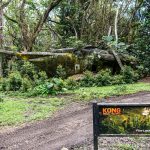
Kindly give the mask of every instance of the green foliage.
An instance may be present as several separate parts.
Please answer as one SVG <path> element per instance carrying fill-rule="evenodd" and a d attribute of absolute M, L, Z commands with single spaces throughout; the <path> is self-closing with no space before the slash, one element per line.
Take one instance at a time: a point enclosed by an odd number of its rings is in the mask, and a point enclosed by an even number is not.
<path fill-rule="evenodd" d="M 2 78 L 4 79 L 0 80 L 0 90 L 5 91 L 17 91 L 19 90 L 23 92 L 27 91 L 29 88 L 33 88 L 32 87 L 33 82 L 31 81 L 32 80 L 26 77 L 22 77 L 20 73 L 21 72 L 15 71 L 11 73 L 10 73 L 8 77 L 6 78 Z"/>
<path fill-rule="evenodd" d="M 60 92 L 62 92 L 66 90 L 66 82 L 62 80 L 62 79 L 66 77 L 66 73 L 64 69 L 62 66 L 58 66 L 57 71 L 57 77 L 62 77 L 60 78 L 55 78 L 49 79 L 44 71 L 39 71 L 34 65 L 30 63 L 25 61 L 24 62 L 20 61 L 22 62 L 19 61 L 19 63 L 17 62 L 12 63 L 12 66 L 10 72 L 6 78 L 2 78 L 0 81 L 0 90 L 3 91 L 16 91 L 25 92 L 29 93 L 26 95 L 30 96 L 45 95 L 50 95 L 48 94 L 54 95 Z M 68 85 L 67 87 L 72 89 L 74 87 L 70 87 L 74 85 Z"/>
<path fill-rule="evenodd" d="M 68 90 L 73 90 L 77 88 L 78 86 L 79 88 L 79 83 L 73 79 L 68 79 L 64 82 L 66 82 L 66 86 Z"/>
<path fill-rule="evenodd" d="M 123 85 L 120 86 L 116 87 L 115 86 L 114 90 L 117 94 L 118 92 L 118 94 L 127 92 L 127 86 Z"/>
<path fill-rule="evenodd" d="M 83 41 L 77 39 L 76 37 L 72 36 L 73 37 L 69 37 L 66 42 L 68 46 L 73 47 L 79 50 L 85 46 L 83 45 L 85 45 Z"/>
<path fill-rule="evenodd" d="M 47 72 L 41 71 L 36 74 L 34 74 L 34 81 L 35 83 L 33 84 L 38 85 L 45 83 L 45 81 L 49 80 L 48 79 L 48 77 L 46 73 Z"/>
<path fill-rule="evenodd" d="M 56 77 L 64 79 L 66 78 L 66 73 L 65 68 L 62 67 L 62 65 L 59 65 L 56 70 Z"/>
<path fill-rule="evenodd" d="M 111 85 L 112 84 L 112 80 L 111 71 L 108 69 L 104 70 L 103 70 L 99 72 L 96 76 L 96 85 L 99 86 L 104 86 Z"/>
<path fill-rule="evenodd" d="M 65 83 L 62 79 L 58 78 L 52 78 L 51 80 L 44 83 L 45 84 L 41 84 L 37 86 L 36 86 L 30 94 L 30 96 L 45 95 L 50 95 L 48 94 L 52 95 L 55 95 L 66 90 L 65 86 L 66 88 L 66 84 Z"/>
<path fill-rule="evenodd" d="M 55 95 L 60 92 L 62 92 L 66 90 L 71 90 L 75 89 L 80 86 L 82 87 L 105 86 L 119 84 L 132 83 L 137 81 L 139 76 L 138 75 L 131 67 L 125 66 L 123 71 L 118 75 L 112 75 L 111 71 L 109 69 L 103 70 L 96 74 L 93 73 L 87 70 L 84 74 L 84 78 L 79 81 L 76 81 L 72 79 L 62 80 L 66 77 L 66 73 L 64 69 L 60 64 L 57 69 L 57 77 L 61 77 L 60 78 L 56 78 L 48 79 L 48 78 L 45 72 L 37 70 L 34 66 L 34 65 L 28 62 L 24 61 L 25 62 L 21 62 L 17 63 L 15 61 L 12 65 L 12 69 L 10 70 L 8 75 L 7 78 L 2 78 L 0 81 L 0 90 L 3 91 L 14 91 L 27 92 L 28 94 L 27 95 L 29 96 L 46 95 L 52 94 L 50 95 Z"/>
<path fill-rule="evenodd" d="M 136 82 L 139 78 L 139 76 L 136 70 L 135 72 L 131 67 L 127 66 L 125 66 L 123 72 L 122 70 L 121 74 L 116 75 L 112 75 L 111 71 L 108 69 L 105 70 L 101 70 L 98 74 L 94 75 L 93 73 L 88 71 L 84 73 L 85 75 L 85 76 L 80 82 L 80 86 L 86 87 L 97 86 L 103 86 L 119 84 L 132 83 Z"/>
<path fill-rule="evenodd" d="M 80 81 L 80 86 L 88 87 L 95 86 L 95 79 L 93 73 L 89 71 L 85 71 L 87 72 L 84 72 L 85 77 Z"/>
<path fill-rule="evenodd" d="M 13 72 L 9 74 L 8 78 L 2 79 L 0 83 L 1 85 L 1 90 L 12 91 L 16 91 L 20 89 L 21 87 L 22 82 L 22 78 L 19 72 L 18 71 L 14 71 L 16 72 Z"/>
<path fill-rule="evenodd" d="M 119 75 L 115 75 L 111 78 L 113 78 L 112 81 L 112 85 L 116 85 L 117 83 L 117 85 L 121 84 L 125 84 L 127 82 L 124 81 L 124 77 L 122 75 L 118 74 Z"/>
<path fill-rule="evenodd" d="M 3 97 L 0 96 L 0 103 L 3 103 L 4 101 Z"/>
<path fill-rule="evenodd" d="M 97 87 L 81 87 L 72 91 L 68 91 L 69 93 L 73 93 L 77 95 L 74 98 L 80 101 L 91 101 L 93 99 L 99 99 L 106 98 L 114 96 L 124 95 L 127 94 L 131 94 L 136 93 L 142 91 L 150 91 L 150 84 L 146 83 L 135 83 L 137 84 L 132 84 L 116 85 L 107 86 Z"/>
<path fill-rule="evenodd" d="M 26 61 L 16 61 L 11 64 L 11 68 L 8 72 L 8 76 L 6 78 L 2 78 L 0 81 L 0 90 L 5 91 L 15 91 L 26 92 L 36 86 L 44 83 L 48 78 L 45 72 L 37 70 L 34 66 L 34 65 Z"/>
<path fill-rule="evenodd" d="M 104 41 L 108 46 L 109 47 L 113 48 L 112 49 L 116 48 L 116 42 L 113 37 L 114 36 L 103 36 L 102 38 Z M 117 51 L 121 53 L 125 53 L 128 51 L 126 51 L 129 46 L 129 45 L 123 42 L 119 42 L 118 44 L 117 42 Z"/>
<path fill-rule="evenodd" d="M 146 7 L 146 5 L 150 5 L 148 3 L 150 2 L 146 1 L 148 2 L 145 1 L 144 11 L 142 15 L 143 15 L 143 19 L 140 23 L 137 29 L 135 38 L 133 42 L 132 47 L 133 47 L 131 51 L 131 54 L 134 54 L 139 60 L 139 66 L 140 70 L 143 75 L 149 75 L 150 73 L 150 56 L 149 58 L 150 54 L 150 31 L 149 33 L 150 25 L 150 19 L 149 6 Z"/>
<path fill-rule="evenodd" d="M 31 81 L 32 80 L 26 77 L 24 77 L 23 79 L 22 77 L 22 82 L 21 86 L 20 91 L 25 92 L 26 92 L 31 89 L 33 88 L 33 82 Z"/>
<path fill-rule="evenodd" d="M 126 66 L 125 66 L 123 71 L 121 73 L 123 77 L 124 82 L 127 83 L 131 83 L 136 82 L 139 78 L 139 77 L 138 73 L 131 68 L 132 67 Z"/>

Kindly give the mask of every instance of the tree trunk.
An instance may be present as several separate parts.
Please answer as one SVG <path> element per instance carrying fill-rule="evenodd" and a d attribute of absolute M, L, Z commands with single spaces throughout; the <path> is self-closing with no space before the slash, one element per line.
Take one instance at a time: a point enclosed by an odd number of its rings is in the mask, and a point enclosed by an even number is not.
<path fill-rule="evenodd" d="M 3 45 L 3 11 L 2 4 L 2 0 L 0 0 L 0 49 L 2 49 Z M 3 56 L 4 55 L 0 54 L 0 77 L 4 76 L 3 75 Z"/>
<path fill-rule="evenodd" d="M 4 8 L 8 6 L 11 1 L 12 0 L 9 0 L 5 2 L 2 1 L 4 0 L 0 0 L 0 49 L 3 49 L 3 12 Z M 3 77 L 3 54 L 0 54 L 0 77 Z"/>
<path fill-rule="evenodd" d="M 115 23 L 115 30 L 116 44 L 116 51 L 118 48 L 118 26 L 117 28 L 118 21 L 119 7 L 119 5 L 116 12 Z M 120 58 L 117 53 L 117 51 L 116 53 L 113 49 L 112 52 L 115 58 L 118 63 L 118 64 L 123 71 L 123 65 Z"/>

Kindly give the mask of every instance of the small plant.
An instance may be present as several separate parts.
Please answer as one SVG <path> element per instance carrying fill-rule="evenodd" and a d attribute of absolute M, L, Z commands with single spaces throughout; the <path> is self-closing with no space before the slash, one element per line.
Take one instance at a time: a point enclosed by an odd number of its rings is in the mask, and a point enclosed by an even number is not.
<path fill-rule="evenodd" d="M 134 71 L 131 67 L 127 66 L 125 66 L 122 72 L 121 73 L 121 74 L 123 77 L 124 82 L 127 83 L 132 83 L 136 82 L 139 78 L 139 74 L 138 76 L 137 72 Z"/>
<path fill-rule="evenodd" d="M 67 88 L 68 90 L 72 90 L 76 89 L 79 85 L 79 83 L 73 79 L 67 79 L 66 82 Z"/>
<path fill-rule="evenodd" d="M 96 85 L 98 86 L 102 86 L 111 85 L 112 83 L 112 78 L 111 71 L 108 69 L 104 70 L 103 70 L 98 73 L 96 77 Z"/>
<path fill-rule="evenodd" d="M 28 78 L 23 78 L 22 81 L 20 89 L 20 91 L 25 92 L 29 91 L 28 90 L 33 88 L 33 82 Z"/>
<path fill-rule="evenodd" d="M 122 75 L 115 75 L 111 78 L 113 78 L 112 81 L 112 85 L 114 85 L 125 84 L 125 83 L 124 79 Z"/>
<path fill-rule="evenodd" d="M 31 96 L 44 95 L 50 95 L 48 94 L 52 95 L 55 95 L 61 92 L 63 92 L 67 90 L 66 88 L 66 84 L 65 83 L 62 79 L 58 78 L 53 78 L 49 81 L 47 81 L 43 84 L 39 85 L 34 88 L 32 94 L 31 92 Z"/>
<path fill-rule="evenodd" d="M 46 72 L 42 71 L 40 72 L 38 72 L 38 73 L 34 75 L 34 79 L 35 85 L 38 85 L 43 84 L 48 80 L 48 76 L 47 76 Z"/>
<path fill-rule="evenodd" d="M 95 86 L 95 79 L 93 73 L 89 71 L 85 71 L 87 72 L 84 72 L 85 77 L 80 81 L 80 86 L 88 87 Z"/>
<path fill-rule="evenodd" d="M 8 77 L 5 81 L 6 86 L 6 90 L 12 91 L 16 91 L 20 89 L 22 84 L 22 79 L 21 74 L 17 71 L 10 73 Z"/>
<path fill-rule="evenodd" d="M 62 65 L 59 65 L 56 70 L 56 77 L 64 79 L 66 78 L 66 73 L 65 68 L 62 67 Z"/>

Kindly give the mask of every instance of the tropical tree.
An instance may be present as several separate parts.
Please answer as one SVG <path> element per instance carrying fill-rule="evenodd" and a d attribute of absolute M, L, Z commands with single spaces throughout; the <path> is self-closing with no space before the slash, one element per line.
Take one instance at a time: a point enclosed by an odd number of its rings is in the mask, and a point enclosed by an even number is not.
<path fill-rule="evenodd" d="M 35 45 L 37 41 L 40 42 L 39 35 L 42 34 L 42 36 L 45 29 L 44 29 L 48 20 L 49 15 L 54 15 L 54 10 L 59 4 L 62 0 L 49 0 L 48 2 L 44 1 L 26 0 L 14 0 L 11 4 L 6 13 L 5 12 L 5 17 L 8 21 L 7 28 L 8 26 L 8 31 L 16 43 L 16 39 L 20 44 L 22 49 L 20 50 L 27 51 L 31 51 L 34 49 L 34 45 Z M 15 29 L 15 31 L 12 31 L 12 28 Z M 10 25 L 10 23 L 12 24 L 14 25 Z M 18 36 L 18 37 L 16 36 L 17 34 Z"/>

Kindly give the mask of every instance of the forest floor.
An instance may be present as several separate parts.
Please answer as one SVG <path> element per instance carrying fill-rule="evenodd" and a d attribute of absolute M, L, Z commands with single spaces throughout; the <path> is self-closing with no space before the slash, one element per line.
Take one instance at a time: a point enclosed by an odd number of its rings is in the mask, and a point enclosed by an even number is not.
<path fill-rule="evenodd" d="M 91 102 L 86 103 L 82 102 L 73 102 L 67 106 L 63 109 L 59 110 L 52 118 L 45 119 L 45 120 L 36 122 L 9 130 L 5 130 L 0 133 L 0 150 L 61 150 L 62 147 L 66 147 L 73 150 L 93 150 L 92 143 L 93 136 L 92 133 L 92 107 Z M 100 138 L 100 148 L 104 150 L 114 149 L 115 150 L 136 150 L 134 149 L 143 150 L 150 150 L 150 138 L 138 138 L 140 137 L 132 138 L 127 138 Z M 116 97 L 110 98 L 105 99 L 105 101 L 110 103 L 114 102 L 119 103 L 124 103 L 128 102 L 135 103 L 150 103 L 150 92 L 139 92 L 134 94 Z"/>

